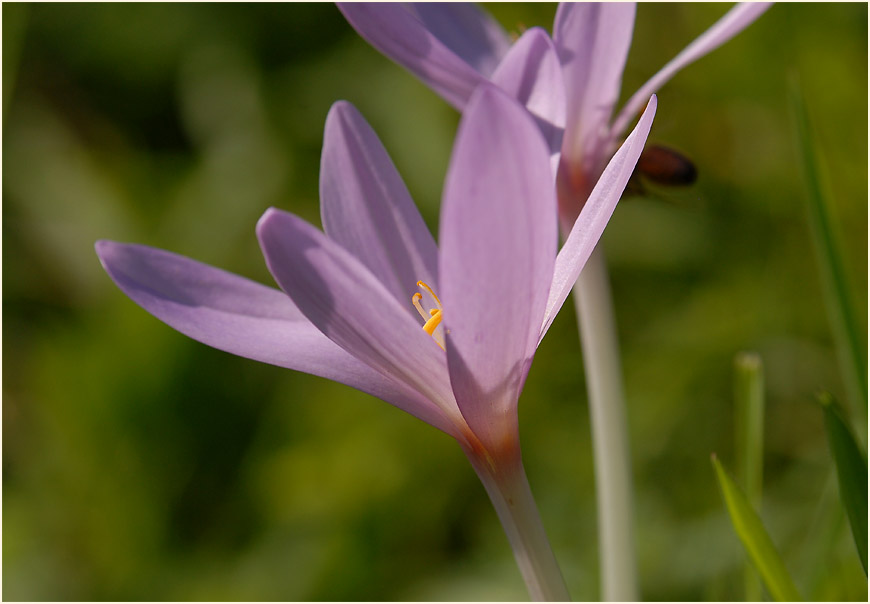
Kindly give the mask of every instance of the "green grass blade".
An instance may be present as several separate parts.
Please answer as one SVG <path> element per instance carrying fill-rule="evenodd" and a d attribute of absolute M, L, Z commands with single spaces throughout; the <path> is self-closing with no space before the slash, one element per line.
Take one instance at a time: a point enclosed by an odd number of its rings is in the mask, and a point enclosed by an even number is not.
<path fill-rule="evenodd" d="M 736 532 L 773 598 L 778 601 L 799 601 L 801 598 L 780 556 L 767 533 L 760 519 L 741 490 L 727 474 L 714 454 L 712 461 L 728 512 Z"/>
<path fill-rule="evenodd" d="M 737 355 L 735 359 L 735 423 L 737 467 L 737 478 L 751 505 L 757 512 L 760 508 L 762 497 L 764 407 L 764 389 L 762 360 L 758 354 L 745 352 Z M 759 576 L 751 561 L 747 559 L 744 572 L 744 597 L 746 601 L 759 601 L 761 597 L 761 585 Z"/>
<path fill-rule="evenodd" d="M 844 507 L 852 529 L 852 533 L 865 574 L 867 573 L 868 519 L 868 468 L 866 459 L 863 455 L 857 442 L 830 394 L 823 393 L 817 396 L 824 409 L 826 429 L 829 443 L 836 467 L 841 501 Z"/>
<path fill-rule="evenodd" d="M 842 258 L 840 243 L 834 225 L 831 202 L 822 181 L 821 165 L 815 152 L 816 148 L 809 116 L 797 81 L 793 80 L 790 93 L 793 119 L 806 186 L 810 223 L 827 304 L 846 384 L 851 398 L 856 399 L 855 410 L 862 411 L 866 419 L 868 396 L 867 366 L 864 356 L 865 347 L 861 343 L 860 333 L 851 302 L 850 291 Z"/>

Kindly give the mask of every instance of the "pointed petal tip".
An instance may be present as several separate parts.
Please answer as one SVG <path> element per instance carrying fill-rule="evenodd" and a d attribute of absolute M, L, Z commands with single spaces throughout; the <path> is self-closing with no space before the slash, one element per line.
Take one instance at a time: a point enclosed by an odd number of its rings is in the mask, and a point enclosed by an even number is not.
<path fill-rule="evenodd" d="M 543 28 L 539 26 L 533 26 L 524 31 L 520 37 L 520 39 L 525 38 L 531 38 L 542 43 L 553 46 L 552 38 L 548 32 Z"/>
<path fill-rule="evenodd" d="M 487 81 L 478 85 L 472 94 L 469 101 L 469 106 L 474 102 L 478 103 L 483 101 L 490 102 L 492 98 L 499 96 L 506 96 L 497 86 Z"/>
<path fill-rule="evenodd" d="M 637 137 L 647 138 L 651 129 L 652 125 L 657 109 L 657 94 L 652 94 L 639 117 L 634 128 L 625 139 L 626 143 L 630 139 L 632 140 Z"/>
<path fill-rule="evenodd" d="M 529 47 L 538 47 L 542 46 L 549 47 L 553 52 L 557 54 L 556 46 L 548 31 L 538 26 L 534 26 L 524 31 L 522 34 L 512 46 L 523 45 Z"/>
<path fill-rule="evenodd" d="M 350 102 L 346 100 L 338 100 L 333 103 L 329 110 L 326 121 L 327 125 L 334 119 L 333 115 L 339 115 L 347 113 L 354 114 L 359 114 L 358 109 Z"/>
<path fill-rule="evenodd" d="M 100 263 L 104 270 L 108 271 L 107 262 L 107 258 L 117 244 L 113 241 L 101 239 L 96 241 L 94 245 L 95 251 Z"/>
<path fill-rule="evenodd" d="M 515 119 L 527 120 L 532 123 L 533 118 L 519 102 L 506 93 L 498 86 L 489 82 L 484 82 L 477 86 L 470 98 L 463 115 L 461 122 L 470 122 L 474 120 L 465 116 L 472 113 L 481 112 L 488 113 L 494 111 L 503 111 L 514 112 L 514 116 L 521 116 Z M 481 109 L 480 106 L 486 106 L 486 109 Z"/>
<path fill-rule="evenodd" d="M 284 212 L 274 207 L 269 207 L 263 214 L 258 221 L 256 225 L 256 232 L 259 239 L 265 230 L 270 228 L 270 225 Z"/>
<path fill-rule="evenodd" d="M 96 241 L 94 245 L 96 252 L 99 257 L 103 252 L 108 251 L 111 246 L 112 242 L 108 240 L 101 239 Z"/>
<path fill-rule="evenodd" d="M 272 239 L 272 235 L 280 228 L 278 222 L 282 220 L 287 213 L 274 207 L 269 207 L 263 214 L 257 222 L 255 230 L 260 247 L 263 252 L 268 264 L 268 254 L 265 253 L 267 240 Z"/>
<path fill-rule="evenodd" d="M 650 123 L 649 126 L 651 129 L 652 121 L 655 116 L 657 109 L 657 95 L 652 94 L 644 111 L 641 117 L 642 120 L 648 115 L 648 119 Z M 647 131 L 648 134 L 648 128 Z"/>
<path fill-rule="evenodd" d="M 324 127 L 323 149 L 323 153 L 321 157 L 321 181 L 324 175 L 323 162 L 323 158 L 330 144 L 334 145 L 339 144 L 336 142 L 344 139 L 349 131 L 353 130 L 355 125 L 361 122 L 368 124 L 359 110 L 351 102 L 344 100 L 340 100 L 333 103 L 327 115 Z M 346 145 L 346 141 L 340 144 Z"/>
<path fill-rule="evenodd" d="M 111 270 L 109 264 L 118 257 L 118 254 L 129 248 L 131 244 L 126 244 L 106 239 L 101 239 L 96 241 L 94 245 L 95 251 L 101 264 L 104 269 L 111 274 Z"/>

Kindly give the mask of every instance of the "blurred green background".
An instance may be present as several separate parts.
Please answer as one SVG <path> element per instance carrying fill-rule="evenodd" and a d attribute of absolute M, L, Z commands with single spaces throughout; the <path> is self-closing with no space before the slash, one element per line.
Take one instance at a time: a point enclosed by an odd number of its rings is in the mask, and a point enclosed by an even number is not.
<path fill-rule="evenodd" d="M 336 99 L 353 101 L 378 132 L 433 230 L 458 115 L 423 85 L 359 39 L 332 4 L 3 4 L 3 598 L 9 600 L 514 600 L 528 597 L 487 495 L 456 444 L 440 432 L 380 401 L 335 383 L 230 356 L 187 339 L 145 313 L 112 285 L 92 250 L 97 238 L 153 244 L 272 285 L 253 234 L 256 219 L 273 205 L 318 222 L 318 158 L 325 115 Z M 605 234 L 623 351 L 636 490 L 636 535 L 642 596 L 651 600 L 740 599 L 742 552 L 724 511 L 709 460 L 713 450 L 733 469 L 733 357 L 740 350 L 758 350 L 767 368 L 764 520 L 806 598 L 866 600 L 867 585 L 837 501 L 836 485 L 814 392 L 824 387 L 846 402 L 816 265 L 787 99 L 789 77 L 799 76 L 816 131 L 865 345 L 867 306 L 867 4 L 779 4 L 731 43 L 683 71 L 661 91 L 651 141 L 678 148 L 697 163 L 700 181 L 686 189 L 649 189 L 648 195 L 623 200 Z M 519 408 L 526 468 L 558 559 L 575 599 L 598 599 L 595 499 L 585 387 L 573 313 L 568 304 L 539 350 Z M 622 99 L 727 10 L 725 5 L 640 5 Z M 509 31 L 552 23 L 555 4 L 490 6 Z"/>

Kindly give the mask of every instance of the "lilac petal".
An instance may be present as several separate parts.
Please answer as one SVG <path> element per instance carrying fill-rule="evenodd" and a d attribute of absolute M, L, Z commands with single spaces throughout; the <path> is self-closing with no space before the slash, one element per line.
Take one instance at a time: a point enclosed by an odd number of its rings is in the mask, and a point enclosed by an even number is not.
<path fill-rule="evenodd" d="M 567 121 L 562 153 L 569 162 L 578 166 L 583 162 L 595 162 L 605 146 L 613 107 L 619 96 L 622 76 L 633 32 L 635 9 L 634 3 L 561 3 L 556 14 L 553 37 L 562 64 L 567 100 Z"/>
<path fill-rule="evenodd" d="M 333 342 L 383 375 L 399 381 L 421 393 L 443 410 L 453 411 L 458 415 L 450 388 L 444 354 L 433 339 L 422 330 L 422 324 L 409 315 L 406 310 L 358 260 L 314 227 L 296 216 L 271 208 L 258 221 L 257 232 L 267 265 L 278 283 L 307 318 Z"/>
<path fill-rule="evenodd" d="M 629 100 L 620 112 L 611 129 L 614 137 L 618 136 L 643 106 L 649 96 L 654 93 L 681 69 L 719 47 L 746 28 L 763 14 L 773 4 L 766 2 L 758 3 L 741 3 L 735 6 L 704 33 L 685 48 L 639 89 Z"/>
<path fill-rule="evenodd" d="M 423 23 L 428 30 L 445 45 L 484 76 L 489 77 L 510 47 L 510 41 L 507 34 L 498 22 L 487 13 L 473 3 L 451 2 L 447 3 L 412 3 L 407 5 Z"/>
<path fill-rule="evenodd" d="M 412 316 L 418 316 L 410 302 L 419 279 L 437 288 L 437 246 L 391 160 L 371 127 L 351 104 L 342 101 L 334 104 L 327 117 L 321 163 L 320 186 L 322 220 L 326 234 L 361 261 Z"/>
<path fill-rule="evenodd" d="M 536 119 L 541 130 L 550 147 L 553 165 L 557 166 L 562 143 L 562 136 L 565 125 L 565 94 L 561 67 L 553 42 L 545 31 L 539 28 L 531 28 L 523 34 L 506 55 L 491 77 L 492 82 L 523 104 Z"/>
<path fill-rule="evenodd" d="M 211 347 L 247 358 L 312 374 L 343 383 L 387 401 L 448 433 L 456 430 L 432 403 L 404 385 L 384 377 L 337 346 L 312 325 L 283 292 L 175 254 L 143 245 L 125 244 L 102 240 L 96 243 L 96 251 L 104 268 L 122 291 L 148 312 L 178 331 Z"/>
<path fill-rule="evenodd" d="M 556 259 L 552 282 L 546 308 L 546 314 L 540 336 L 543 337 L 562 305 L 585 264 L 600 238 L 632 173 L 648 137 L 657 106 L 657 98 L 653 95 L 636 127 L 610 161 L 591 193 Z"/>
<path fill-rule="evenodd" d="M 530 361 L 535 349 L 550 283 L 556 249 L 556 202 L 547 146 L 533 119 L 519 104 L 492 85 L 482 85 L 473 96 L 461 120 L 445 184 L 441 220 L 440 266 L 444 320 L 447 330 L 447 356 L 453 390 L 462 413 L 474 433 L 486 443 L 504 434 L 516 420 L 515 405 Z"/>
<path fill-rule="evenodd" d="M 484 76 L 429 31 L 425 23 L 406 7 L 398 3 L 338 3 L 338 7 L 352 27 L 368 42 L 382 53 L 410 71 L 457 109 L 461 111 L 476 86 L 485 80 Z"/>

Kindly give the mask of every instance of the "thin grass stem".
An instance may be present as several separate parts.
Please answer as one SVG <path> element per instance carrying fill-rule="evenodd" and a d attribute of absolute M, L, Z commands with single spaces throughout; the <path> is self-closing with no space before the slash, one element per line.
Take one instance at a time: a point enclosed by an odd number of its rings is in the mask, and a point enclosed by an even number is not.
<path fill-rule="evenodd" d="M 794 78 L 790 91 L 792 114 L 800 161 L 802 165 L 806 186 L 810 225 L 824 292 L 845 383 L 854 412 L 862 419 L 857 424 L 866 426 L 868 398 L 867 364 L 865 356 L 866 346 L 862 341 L 854 311 L 839 238 L 833 216 L 832 201 L 823 180 L 822 167 L 816 152 L 816 145 L 810 120 L 798 82 Z"/>
<path fill-rule="evenodd" d="M 763 365 L 760 356 L 755 353 L 739 353 L 735 359 L 735 425 L 737 468 L 738 480 L 750 503 L 757 513 L 761 512 L 763 473 L 764 390 Z M 747 558 L 744 565 L 744 597 L 747 602 L 760 601 L 762 595 L 760 578 L 752 562 Z"/>

